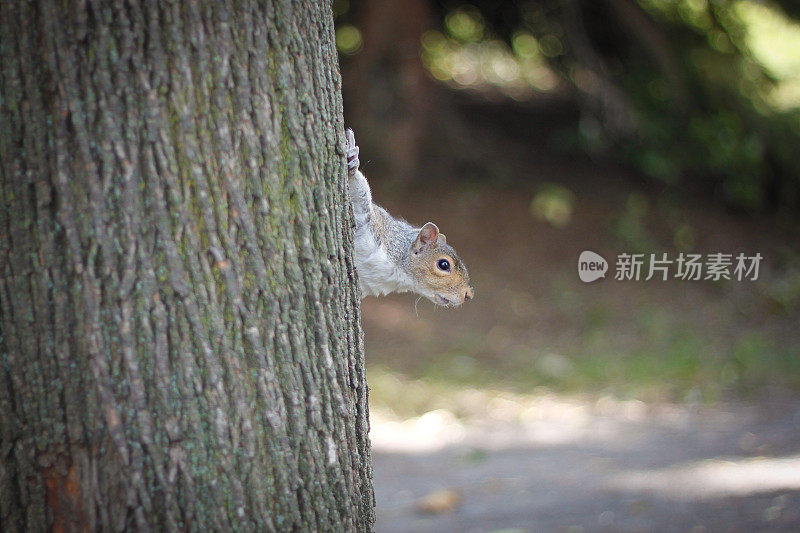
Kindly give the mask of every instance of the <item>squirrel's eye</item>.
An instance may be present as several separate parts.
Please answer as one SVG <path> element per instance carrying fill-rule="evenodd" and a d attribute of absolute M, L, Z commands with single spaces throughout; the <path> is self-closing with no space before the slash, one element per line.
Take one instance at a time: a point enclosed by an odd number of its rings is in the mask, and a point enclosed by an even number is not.
<path fill-rule="evenodd" d="M 449 271 L 450 269 L 450 264 L 448 260 L 444 259 L 440 259 L 437 263 L 438 268 L 441 270 L 445 271 Z"/>

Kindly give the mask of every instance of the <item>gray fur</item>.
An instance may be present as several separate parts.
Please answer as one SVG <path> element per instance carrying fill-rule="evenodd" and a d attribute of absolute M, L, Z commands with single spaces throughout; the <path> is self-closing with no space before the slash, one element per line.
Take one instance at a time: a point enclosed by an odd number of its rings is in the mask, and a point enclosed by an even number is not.
<path fill-rule="evenodd" d="M 465 265 L 452 247 L 447 244 L 435 226 L 429 223 L 423 238 L 420 233 L 422 228 L 413 226 L 402 219 L 395 219 L 383 208 L 373 203 L 370 187 L 365 177 L 359 170 L 358 150 L 352 130 L 347 130 L 346 152 L 350 194 L 356 226 L 354 232 L 354 243 L 356 263 L 362 295 L 383 295 L 392 292 L 413 291 L 440 305 L 458 305 L 474 295 Z M 447 258 L 452 264 L 450 270 L 436 271 L 437 258 Z"/>

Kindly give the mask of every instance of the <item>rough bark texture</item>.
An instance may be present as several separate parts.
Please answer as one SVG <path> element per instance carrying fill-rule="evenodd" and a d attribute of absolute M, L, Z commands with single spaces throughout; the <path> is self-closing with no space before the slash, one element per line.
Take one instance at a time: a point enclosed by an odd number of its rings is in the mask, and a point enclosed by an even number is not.
<path fill-rule="evenodd" d="M 0 2 L 0 531 L 171 530 L 363 530 L 372 528 L 373 502 L 368 441 L 367 397 L 344 170 L 340 86 L 330 7 L 326 2 L 104 2 L 41 2 Z"/>

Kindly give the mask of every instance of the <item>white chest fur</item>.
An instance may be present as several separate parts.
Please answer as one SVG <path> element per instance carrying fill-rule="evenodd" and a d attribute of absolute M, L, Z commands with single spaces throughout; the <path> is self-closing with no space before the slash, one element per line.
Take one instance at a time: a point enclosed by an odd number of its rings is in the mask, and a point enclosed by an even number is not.
<path fill-rule="evenodd" d="M 354 242 L 356 265 L 359 277 L 362 296 L 370 295 L 379 296 L 395 292 L 405 292 L 413 289 L 413 279 L 391 259 L 383 245 L 377 241 L 368 227 L 362 227 L 357 229 L 354 235 Z"/>

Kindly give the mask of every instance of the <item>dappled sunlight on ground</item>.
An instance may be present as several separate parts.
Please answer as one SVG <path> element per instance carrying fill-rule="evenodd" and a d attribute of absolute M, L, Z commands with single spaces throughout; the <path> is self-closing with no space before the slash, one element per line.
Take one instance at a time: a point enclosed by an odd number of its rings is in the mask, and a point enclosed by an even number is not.
<path fill-rule="evenodd" d="M 733 404 L 710 406 L 653 405 L 604 397 L 597 400 L 552 394 L 518 395 L 473 390 L 469 393 L 484 403 L 478 414 L 461 418 L 443 408 L 404 420 L 383 407 L 371 410 L 374 470 L 377 502 L 378 532 L 447 531 L 715 531 L 794 531 L 800 520 L 800 404 L 761 405 Z"/>
<path fill-rule="evenodd" d="M 620 490 L 648 491 L 673 498 L 685 499 L 740 495 L 783 490 L 800 490 L 800 455 L 772 458 L 761 457 L 749 458 L 719 458 L 679 465 L 663 469 L 626 472 L 614 476 L 608 485 Z"/>
<path fill-rule="evenodd" d="M 624 435 L 621 425 L 644 421 L 649 409 L 644 403 L 635 400 L 621 401 L 605 396 L 593 402 L 547 394 L 525 396 L 469 389 L 456 393 L 455 401 L 460 404 L 459 411 L 469 410 L 470 414 L 464 420 L 448 409 L 437 409 L 416 417 L 401 419 L 385 408 L 375 407 L 371 410 L 371 439 L 374 450 L 390 452 L 415 453 L 435 451 L 453 445 L 479 445 L 486 449 L 496 450 L 523 445 L 532 447 L 555 446 L 588 440 L 598 440 L 623 445 L 619 441 Z M 687 414 L 676 408 L 669 414 L 667 408 L 662 406 L 660 415 L 662 422 L 678 426 L 685 421 Z"/>
<path fill-rule="evenodd" d="M 370 414 L 370 423 L 371 427 L 370 436 L 373 449 L 383 451 L 409 453 L 429 452 L 439 450 L 448 445 L 463 441 L 465 434 L 465 427 L 448 410 L 435 410 L 418 417 L 405 420 L 394 420 L 377 410 L 372 410 Z"/>

